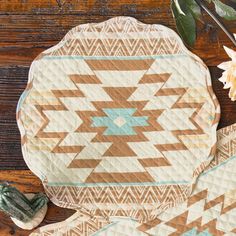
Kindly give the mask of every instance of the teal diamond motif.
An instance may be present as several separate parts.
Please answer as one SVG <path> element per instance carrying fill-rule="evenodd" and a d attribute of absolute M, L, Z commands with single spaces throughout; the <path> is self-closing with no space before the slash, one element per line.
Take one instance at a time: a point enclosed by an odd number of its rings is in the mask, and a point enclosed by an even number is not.
<path fill-rule="evenodd" d="M 136 133 L 133 127 L 137 127 L 148 126 L 149 124 L 147 123 L 148 117 L 146 116 L 134 116 L 132 115 L 136 112 L 136 108 L 105 108 L 103 109 L 104 113 L 108 116 L 102 117 L 92 117 L 92 126 L 95 127 L 107 127 L 107 128 L 104 133 L 104 135 L 116 135 L 120 136 L 125 135 L 136 135 Z"/>
<path fill-rule="evenodd" d="M 194 228 L 190 230 L 183 234 L 181 235 L 184 236 L 214 236 L 207 231 L 209 230 L 205 230 L 202 232 L 198 233 L 196 228 Z"/>

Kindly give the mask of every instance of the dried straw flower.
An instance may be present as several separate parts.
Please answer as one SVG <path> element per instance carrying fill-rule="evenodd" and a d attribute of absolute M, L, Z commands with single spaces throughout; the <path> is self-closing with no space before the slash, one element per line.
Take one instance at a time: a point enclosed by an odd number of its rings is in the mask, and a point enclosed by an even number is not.
<path fill-rule="evenodd" d="M 223 72 L 221 79 L 220 77 L 219 79 L 222 83 L 223 81 L 224 87 L 224 89 L 230 89 L 229 92 L 229 97 L 230 97 L 232 101 L 236 101 L 236 51 L 224 46 L 224 48 L 229 57 L 233 60 L 225 62 L 224 62 L 217 66 L 221 69 L 226 71 Z M 235 35 L 235 39 L 236 37 L 236 33 Z"/>

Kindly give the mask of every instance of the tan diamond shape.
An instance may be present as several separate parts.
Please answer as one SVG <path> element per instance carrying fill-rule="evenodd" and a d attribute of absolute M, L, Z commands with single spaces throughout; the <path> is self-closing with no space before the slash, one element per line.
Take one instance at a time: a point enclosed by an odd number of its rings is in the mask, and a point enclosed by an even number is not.
<path fill-rule="evenodd" d="M 126 121 L 127 122 L 125 118 L 121 116 L 117 117 L 114 121 L 113 119 L 113 123 L 119 127 L 122 127 L 125 123 L 126 125 Z"/>

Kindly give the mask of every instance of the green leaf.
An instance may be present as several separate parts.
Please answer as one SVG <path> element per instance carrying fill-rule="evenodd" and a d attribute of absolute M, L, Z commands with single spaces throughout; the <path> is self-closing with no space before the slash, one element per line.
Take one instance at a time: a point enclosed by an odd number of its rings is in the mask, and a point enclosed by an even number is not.
<path fill-rule="evenodd" d="M 173 0 L 177 11 L 178 11 L 179 14 L 185 15 L 185 14 L 180 6 L 179 0 Z"/>
<path fill-rule="evenodd" d="M 181 9 L 184 11 L 185 15 L 181 14 L 175 4 L 176 3 L 172 1 L 171 6 L 172 12 L 175 19 L 177 29 L 182 38 L 188 45 L 193 46 L 196 40 L 196 23 L 194 18 L 190 10 L 185 5 L 185 9 Z M 182 1 L 179 1 L 181 8 L 184 1 L 185 0 L 180 0 Z"/>
<path fill-rule="evenodd" d="M 232 7 L 225 4 L 218 0 L 213 0 L 214 4 L 215 4 L 215 8 L 218 15 L 227 20 L 236 20 L 236 11 Z"/>
<path fill-rule="evenodd" d="M 200 19 L 201 17 L 201 9 L 198 4 L 197 4 L 195 0 L 185 0 L 185 3 L 187 7 L 188 7 L 195 19 Z"/>

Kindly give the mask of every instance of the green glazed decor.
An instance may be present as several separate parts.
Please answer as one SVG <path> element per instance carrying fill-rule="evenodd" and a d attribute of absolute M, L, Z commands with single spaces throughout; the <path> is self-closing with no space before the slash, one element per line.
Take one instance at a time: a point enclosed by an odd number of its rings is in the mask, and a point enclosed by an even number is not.
<path fill-rule="evenodd" d="M 11 186 L 6 184 L 0 184 L 0 210 L 4 212 L 10 216 L 11 217 L 23 223 L 26 223 L 31 221 L 40 210 L 41 209 L 48 203 L 48 199 L 45 194 L 41 193 L 38 193 L 34 195 L 31 199 L 29 199 L 22 193 L 14 187 Z"/>

